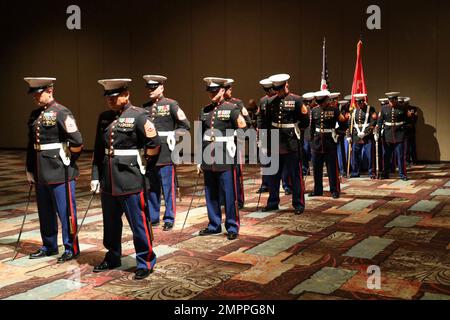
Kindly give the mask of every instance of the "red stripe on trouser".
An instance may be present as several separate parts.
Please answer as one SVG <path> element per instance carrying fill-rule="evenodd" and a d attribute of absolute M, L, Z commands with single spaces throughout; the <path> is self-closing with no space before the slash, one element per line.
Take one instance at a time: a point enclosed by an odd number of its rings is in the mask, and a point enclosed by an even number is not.
<path fill-rule="evenodd" d="M 144 194 L 141 191 L 140 196 L 141 211 L 141 215 L 143 222 L 143 224 L 146 235 L 147 240 L 149 249 L 148 257 L 146 262 L 149 270 L 151 269 L 150 258 L 151 260 L 152 250 L 152 246 L 148 228 L 147 221 L 144 210 L 145 206 Z"/>
<path fill-rule="evenodd" d="M 176 193 L 175 182 L 175 169 L 173 166 L 172 173 L 172 206 L 174 214 L 174 220 L 176 216 L 176 196 L 175 191 Z"/>
<path fill-rule="evenodd" d="M 240 183 L 241 189 L 240 196 L 241 198 L 240 197 L 241 202 L 244 202 L 244 184 L 243 167 L 241 163 L 240 168 Z"/>
<path fill-rule="evenodd" d="M 305 206 L 305 203 L 303 195 L 304 195 L 305 188 L 303 176 L 302 170 L 303 172 L 302 165 L 302 161 L 303 160 L 299 159 L 299 168 L 300 186 L 300 191 L 301 189 L 300 198 L 300 202 L 302 206 Z"/>
<path fill-rule="evenodd" d="M 405 176 L 407 175 L 406 172 L 407 168 L 406 167 L 406 157 L 407 147 L 407 143 L 404 143 L 404 150 L 403 165 L 403 172 Z"/>
<path fill-rule="evenodd" d="M 339 169 L 338 160 L 336 156 L 336 188 L 337 192 L 341 193 L 340 184 L 339 173 Z"/>
<path fill-rule="evenodd" d="M 235 199 L 237 199 L 237 186 L 236 182 L 237 178 L 236 170 L 234 167 L 233 172 L 234 180 L 233 178 L 234 184 L 233 188 L 234 186 Z M 236 222 L 239 228 L 240 228 L 240 222 L 238 208 L 236 205 L 236 200 L 235 202 L 235 208 L 236 218 Z"/>
<path fill-rule="evenodd" d="M 68 185 L 69 193 L 69 205 L 68 203 L 70 210 L 70 216 L 69 218 L 72 225 L 72 230 L 74 238 L 73 241 L 73 250 L 74 254 L 76 254 L 80 251 L 79 250 L 75 236 L 76 236 L 77 232 L 77 224 L 75 220 L 74 212 L 73 211 L 72 198 L 72 194 L 70 182 L 68 182 L 67 185 Z"/>

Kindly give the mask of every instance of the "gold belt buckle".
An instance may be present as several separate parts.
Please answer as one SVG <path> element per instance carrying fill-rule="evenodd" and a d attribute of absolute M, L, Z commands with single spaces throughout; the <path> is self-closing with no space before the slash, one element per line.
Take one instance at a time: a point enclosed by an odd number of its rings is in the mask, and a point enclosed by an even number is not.
<path fill-rule="evenodd" d="M 215 136 L 211 136 L 211 142 L 215 142 L 216 141 L 216 137 Z"/>
<path fill-rule="evenodd" d="M 35 144 L 34 147 L 36 151 L 41 151 L 41 147 L 40 144 Z"/>

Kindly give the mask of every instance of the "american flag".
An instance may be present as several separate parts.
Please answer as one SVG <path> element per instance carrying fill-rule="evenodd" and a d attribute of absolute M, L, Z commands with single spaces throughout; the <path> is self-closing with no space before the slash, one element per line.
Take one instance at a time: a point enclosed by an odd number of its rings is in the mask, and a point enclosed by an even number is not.
<path fill-rule="evenodd" d="M 321 83 L 321 90 L 330 90 L 329 81 L 329 75 L 327 63 L 326 46 L 326 38 L 324 38 L 323 43 L 323 64 L 322 73 L 321 78 L 322 76 Z"/>

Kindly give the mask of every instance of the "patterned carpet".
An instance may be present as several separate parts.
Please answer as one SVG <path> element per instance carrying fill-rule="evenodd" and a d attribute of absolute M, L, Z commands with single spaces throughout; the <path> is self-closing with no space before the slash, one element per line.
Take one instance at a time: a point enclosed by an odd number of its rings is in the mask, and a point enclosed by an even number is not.
<path fill-rule="evenodd" d="M 256 210 L 259 195 L 255 193 L 260 183 L 257 167 L 245 168 L 246 207 L 241 212 L 241 233 L 238 240 L 229 242 L 224 235 L 204 237 L 195 236 L 208 223 L 202 187 L 198 188 L 183 235 L 179 238 L 181 228 L 194 190 L 195 170 L 193 166 L 179 167 L 178 171 L 183 200 L 178 203 L 176 225 L 172 232 L 163 232 L 161 227 L 155 228 L 155 250 L 159 258 L 154 273 L 144 281 L 133 281 L 135 263 L 132 234 L 125 221 L 123 236 L 123 256 L 121 269 L 99 274 L 92 274 L 93 266 L 102 261 L 105 251 L 102 244 L 102 218 L 99 200 L 96 196 L 80 235 L 81 255 L 78 260 L 57 266 L 55 256 L 39 260 L 30 260 L 27 255 L 40 247 L 39 223 L 34 198 L 31 204 L 21 243 L 20 253 L 15 262 L 11 260 L 26 204 L 28 186 L 25 182 L 24 164 L 25 152 L 2 151 L 0 167 L 0 299 L 46 299 L 65 300 L 126 299 L 194 300 L 215 299 L 273 300 L 410 299 L 450 300 L 450 165 L 443 164 L 437 165 L 415 166 L 410 171 L 408 183 L 397 180 L 373 181 L 364 178 L 344 181 L 342 199 L 334 200 L 328 197 L 307 199 L 307 210 L 303 215 L 295 216 L 290 205 L 290 197 L 283 195 L 280 212 L 264 213 Z M 77 187 L 77 204 L 80 223 L 89 199 L 90 154 L 86 154 L 80 159 L 81 175 Z M 368 289 L 367 269 L 371 265 L 379 266 L 381 273 L 381 290 Z M 312 177 L 307 177 L 307 192 L 312 189 Z M 268 195 L 264 193 L 260 204 L 265 204 Z"/>

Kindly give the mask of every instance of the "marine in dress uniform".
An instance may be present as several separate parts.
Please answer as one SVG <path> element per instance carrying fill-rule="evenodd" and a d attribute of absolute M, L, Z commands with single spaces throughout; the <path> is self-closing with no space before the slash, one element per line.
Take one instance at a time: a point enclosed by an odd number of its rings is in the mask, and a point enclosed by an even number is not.
<path fill-rule="evenodd" d="M 226 219 L 225 222 L 225 227 L 228 233 L 227 238 L 230 240 L 234 240 L 238 237 L 240 225 L 239 210 L 237 203 L 237 186 L 238 182 L 237 178 L 235 162 L 236 153 L 235 134 L 236 129 L 246 129 L 246 121 L 242 115 L 239 107 L 234 103 L 226 102 L 224 96 L 227 79 L 211 77 L 203 78 L 207 85 L 207 91 L 211 100 L 210 104 L 201 109 L 199 118 L 202 124 L 202 135 L 203 141 L 202 145 L 203 153 L 202 162 L 198 169 L 204 172 L 205 193 L 207 210 L 209 221 L 208 227 L 200 231 L 199 235 L 204 236 L 221 233 L 221 209 L 220 198 L 224 196 L 224 203 Z"/>
<path fill-rule="evenodd" d="M 146 204 L 145 158 L 151 163 L 155 163 L 160 150 L 160 139 L 147 111 L 139 107 L 133 106 L 129 99 L 130 95 L 128 85 L 131 81 L 130 79 L 107 79 L 98 81 L 105 89 L 104 95 L 110 110 L 101 113 L 98 120 L 93 162 L 91 189 L 96 191 L 100 185 L 104 227 L 104 246 L 108 251 L 105 256 L 103 262 L 94 268 L 94 272 L 101 272 L 116 268 L 121 265 L 121 254 L 122 216 L 124 211 L 133 233 L 133 239 L 136 252 L 137 268 L 135 275 L 136 280 L 147 278 L 152 271 L 156 262 L 156 257 L 152 245 L 152 232 L 149 213 Z"/>
<path fill-rule="evenodd" d="M 239 107 L 241 113 L 245 120 L 247 128 L 251 128 L 252 122 L 249 113 L 244 104 L 242 100 L 234 97 L 232 93 L 233 89 L 234 79 L 227 79 L 225 86 L 225 93 L 224 95 L 225 101 L 234 104 Z M 238 204 L 239 210 L 243 208 L 245 204 L 244 182 L 243 165 L 245 162 L 244 154 L 239 153 L 238 151 L 237 156 L 236 170 L 238 185 L 237 191 L 238 199 Z"/>
<path fill-rule="evenodd" d="M 340 113 L 338 108 L 332 107 L 329 102 L 331 93 L 326 90 L 315 92 L 315 98 L 318 106 L 312 109 L 311 122 L 311 137 L 312 157 L 314 176 L 314 191 L 309 195 L 310 197 L 323 196 L 323 165 L 326 163 L 331 194 L 335 200 L 340 197 L 340 186 L 337 156 L 337 143 L 334 139 L 335 131 L 337 123 L 347 121 L 346 117 Z"/>
<path fill-rule="evenodd" d="M 161 204 L 161 188 L 163 193 L 165 204 L 165 213 L 163 218 L 164 222 L 163 230 L 166 231 L 173 229 L 176 213 L 176 192 L 177 188 L 176 169 L 172 159 L 172 154 L 178 137 L 183 135 L 190 130 L 190 124 L 184 112 L 180 107 L 177 101 L 164 97 L 164 84 L 167 79 L 165 76 L 153 75 L 145 75 L 146 86 L 149 92 L 150 101 L 146 102 L 143 106 L 151 114 L 151 120 L 154 124 L 161 139 L 161 151 L 156 166 L 152 166 L 146 170 L 150 181 L 150 190 L 148 194 L 152 225 L 155 226 L 159 225 Z"/>
<path fill-rule="evenodd" d="M 302 169 L 304 177 L 310 174 L 310 162 L 312 158 L 310 139 L 311 139 L 310 125 L 311 121 L 311 115 L 310 117 L 308 127 L 302 130 L 302 140 L 301 144 L 303 148 L 302 153 Z M 302 97 L 303 99 L 303 105 L 307 108 L 309 116 L 311 114 L 311 110 L 314 102 L 315 96 L 316 95 L 312 92 L 304 94 Z"/>
<path fill-rule="evenodd" d="M 405 107 L 407 111 L 408 115 L 406 125 L 406 161 L 408 166 L 417 164 L 416 138 L 416 126 L 418 118 L 418 108 L 409 104 L 411 99 L 409 97 L 405 97 L 404 100 Z"/>
<path fill-rule="evenodd" d="M 269 129 L 269 125 L 266 121 L 266 114 L 267 104 L 270 98 L 274 96 L 276 93 L 273 89 L 273 83 L 268 79 L 264 79 L 260 81 L 260 85 L 261 85 L 266 94 L 264 97 L 260 98 L 257 115 L 257 124 L 258 138 L 260 142 L 262 138 L 267 141 L 268 136 L 263 136 L 263 131 L 265 135 Z M 265 193 L 269 191 L 269 176 L 262 174 L 262 183 L 260 188 L 256 193 Z M 257 144 L 261 147 L 261 143 Z"/>
<path fill-rule="evenodd" d="M 62 237 L 65 250 L 62 256 L 58 260 L 58 264 L 75 258 L 80 254 L 79 242 L 75 238 L 77 231 L 77 216 L 75 196 L 76 178 L 80 175 L 76 162 L 82 150 L 83 140 L 73 115 L 69 109 L 55 101 L 53 97 L 55 78 L 24 78 L 29 86 L 29 92 L 32 96 L 38 108 L 32 111 L 28 121 L 28 140 L 26 164 L 27 179 L 30 184 L 35 184 L 36 195 L 41 234 L 43 245 L 38 251 L 30 255 L 30 260 L 58 254 L 58 245 L 57 241 L 58 231 L 57 215 L 59 217 L 62 228 Z"/>
<path fill-rule="evenodd" d="M 383 144 L 384 148 L 383 167 L 383 172 L 382 179 L 388 179 L 391 171 L 391 162 L 395 153 L 400 178 L 405 181 L 408 180 L 405 159 L 405 147 L 406 133 L 405 127 L 407 119 L 407 113 L 406 109 L 398 104 L 398 98 L 400 94 L 399 92 L 390 92 L 385 94 L 389 100 L 389 105 L 382 107 L 378 121 L 377 128 L 378 133 L 381 127 L 383 131 Z"/>
<path fill-rule="evenodd" d="M 341 176 L 347 179 L 347 166 L 348 142 L 346 138 L 346 132 L 349 128 L 348 123 L 340 123 L 336 129 L 336 133 L 338 136 L 338 142 L 337 151 L 339 170 Z M 350 101 L 348 100 L 342 100 L 338 102 L 339 108 L 340 113 L 345 116 L 349 113 Z"/>
<path fill-rule="evenodd" d="M 268 102 L 266 114 L 267 122 L 270 126 L 270 130 L 279 130 L 279 168 L 278 172 L 270 177 L 269 189 L 270 195 L 266 206 L 262 212 L 266 212 L 278 210 L 280 201 L 279 190 L 283 170 L 287 170 L 288 176 L 290 177 L 292 185 L 292 204 L 296 214 L 300 214 L 304 212 L 305 208 L 304 185 L 301 160 L 302 146 L 300 145 L 301 139 L 301 129 L 306 128 L 309 124 L 309 116 L 307 108 L 303 104 L 300 97 L 294 94 L 290 93 L 288 80 L 291 78 L 288 74 L 279 74 L 270 77 L 269 80 L 272 81 L 277 95 L 271 98 Z M 271 143 L 276 143 L 272 140 Z"/>
<path fill-rule="evenodd" d="M 349 132 L 351 139 L 352 146 L 351 173 L 351 178 L 356 178 L 360 177 L 360 172 L 361 170 L 363 157 L 367 158 L 368 166 L 368 174 L 371 179 L 376 179 L 375 164 L 375 143 L 373 133 L 373 131 L 377 123 L 378 116 L 374 107 L 368 105 L 365 101 L 367 94 L 355 94 L 356 107 L 353 112 L 355 112 L 354 118 L 349 120 L 348 126 L 351 127 L 351 121 L 354 121 L 353 126 L 353 132 Z"/>

